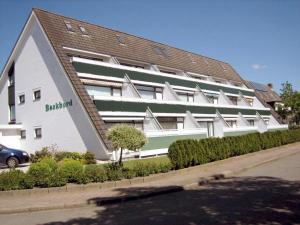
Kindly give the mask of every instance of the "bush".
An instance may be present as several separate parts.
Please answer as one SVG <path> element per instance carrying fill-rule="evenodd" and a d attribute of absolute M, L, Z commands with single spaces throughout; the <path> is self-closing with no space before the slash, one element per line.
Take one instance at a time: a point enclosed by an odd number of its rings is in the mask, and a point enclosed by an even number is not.
<path fill-rule="evenodd" d="M 42 150 L 34 152 L 36 153 L 34 154 L 30 154 L 30 160 L 33 164 L 34 163 L 38 162 L 44 158 L 52 158 L 54 154 L 48 147 L 44 147 L 43 149 L 42 147 Z"/>
<path fill-rule="evenodd" d="M 65 185 L 68 181 L 63 177 L 62 173 L 58 170 L 58 166 L 55 160 L 54 160 L 50 158 L 45 158 L 36 163 L 31 164 L 31 165 L 28 171 L 28 175 L 32 178 L 34 182 L 34 186 L 39 187 L 56 187 Z"/>
<path fill-rule="evenodd" d="M 70 152 L 60 151 L 55 153 L 54 158 L 57 162 L 61 161 L 65 159 L 71 159 L 75 160 L 80 161 L 83 159 L 83 155 L 77 152 Z"/>
<path fill-rule="evenodd" d="M 33 188 L 34 184 L 32 177 L 19 170 L 11 170 L 7 172 L 2 172 L 0 175 L 0 191 L 16 190 L 21 189 L 29 189 Z"/>
<path fill-rule="evenodd" d="M 86 165 L 84 171 L 85 176 L 89 183 L 90 182 L 103 182 L 107 180 L 108 179 L 106 173 L 106 172 L 103 166 L 101 165 L 96 165 L 92 164 L 90 165 Z"/>
<path fill-rule="evenodd" d="M 211 138 L 199 140 L 179 140 L 171 144 L 169 148 L 168 156 L 174 169 L 179 169 L 191 166 L 202 164 L 213 161 L 225 159 L 229 157 L 236 156 L 283 145 L 295 142 L 300 141 L 300 129 L 293 129 L 295 130 L 290 130 L 271 132 L 266 132 L 261 134 L 257 133 L 249 134 L 241 136 L 237 136 L 220 138 Z M 143 173 L 142 168 L 138 168 L 141 172 L 138 173 Z"/>
<path fill-rule="evenodd" d="M 64 178 L 70 183 L 76 183 L 80 184 L 88 182 L 87 181 L 86 177 L 84 175 L 84 168 L 81 162 L 77 161 L 77 160 L 65 158 L 65 159 L 60 162 L 59 165 L 59 170 Z"/>
<path fill-rule="evenodd" d="M 134 171 L 128 168 L 123 168 L 122 171 L 123 177 L 126 179 L 131 179 L 135 177 L 136 175 Z"/>
<path fill-rule="evenodd" d="M 87 153 L 83 154 L 83 160 L 84 164 L 96 164 L 96 159 L 94 154 L 90 152 L 85 152 Z"/>
<path fill-rule="evenodd" d="M 108 178 L 108 180 L 114 181 L 121 180 L 123 177 L 122 169 L 122 165 L 119 165 L 119 163 L 114 163 L 110 164 L 106 164 L 104 167 Z"/>

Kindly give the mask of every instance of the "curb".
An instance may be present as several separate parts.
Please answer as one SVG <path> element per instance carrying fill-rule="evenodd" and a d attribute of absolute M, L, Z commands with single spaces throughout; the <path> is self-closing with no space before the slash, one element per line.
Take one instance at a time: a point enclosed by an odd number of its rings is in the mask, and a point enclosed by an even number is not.
<path fill-rule="evenodd" d="M 197 183 L 193 183 L 182 186 L 161 187 L 156 190 L 146 192 L 142 193 L 131 194 L 123 196 L 111 197 L 99 199 L 90 200 L 87 202 L 78 204 L 62 205 L 51 206 L 41 207 L 34 207 L 22 208 L 10 210 L 0 210 L 0 215 L 7 214 L 23 213 L 49 210 L 66 209 L 78 208 L 83 207 L 102 206 L 121 203 L 153 197 L 183 191 L 187 188 L 194 186 L 203 185 L 207 184 L 212 181 L 217 180 L 223 179 L 229 176 L 233 171 L 224 171 L 224 172 L 207 177 L 200 178 L 200 181 Z"/>
<path fill-rule="evenodd" d="M 8 214 L 30 212 L 49 210 L 73 208 L 97 206 L 101 206 L 126 202 L 172 193 L 179 192 L 194 186 L 204 185 L 216 180 L 224 179 L 248 169 L 252 168 L 293 155 L 300 152 L 292 152 L 286 155 L 282 155 L 258 162 L 251 165 L 234 170 L 235 171 L 228 170 L 205 177 L 200 177 L 198 182 L 179 186 L 172 186 L 156 188 L 155 190 L 144 192 L 139 192 L 121 196 L 93 199 L 83 203 L 63 204 L 52 206 L 19 208 L 4 210 L 0 210 L 0 214 Z M 171 171 L 167 173 L 157 174 L 146 177 L 140 177 L 129 180 L 124 180 L 101 183 L 93 183 L 85 185 L 78 185 L 70 184 L 64 187 L 56 188 L 35 189 L 15 191 L 0 192 L 0 197 L 9 195 L 13 197 L 36 194 L 43 194 L 59 192 L 76 192 L 86 190 L 104 189 L 125 187 L 129 187 L 135 185 L 163 179 L 165 177 L 169 177 L 183 174 L 186 172 L 190 172 L 194 169 L 197 169 L 197 166 L 181 170 Z M 213 162 L 214 165 L 217 162 Z"/>

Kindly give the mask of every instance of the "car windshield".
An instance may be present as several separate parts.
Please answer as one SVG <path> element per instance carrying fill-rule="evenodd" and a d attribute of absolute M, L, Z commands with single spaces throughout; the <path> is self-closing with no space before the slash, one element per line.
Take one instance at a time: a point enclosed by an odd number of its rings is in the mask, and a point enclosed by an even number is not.
<path fill-rule="evenodd" d="M 1 149 L 6 148 L 4 145 L 0 144 L 0 150 L 3 150 Z"/>

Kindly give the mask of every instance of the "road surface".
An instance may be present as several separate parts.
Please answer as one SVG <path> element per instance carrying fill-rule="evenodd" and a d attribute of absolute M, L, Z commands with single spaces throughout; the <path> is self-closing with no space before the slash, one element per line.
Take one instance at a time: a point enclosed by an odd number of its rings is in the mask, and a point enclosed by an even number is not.
<path fill-rule="evenodd" d="M 94 224 L 119 225 L 125 224 L 132 225 L 154 225 L 159 224 L 166 225 L 177 224 L 182 225 L 186 224 L 190 225 L 201 224 L 300 224 L 300 154 L 296 154 L 288 157 L 277 160 L 243 172 L 227 179 L 218 181 L 202 186 L 193 186 L 184 191 L 165 195 L 118 204 L 99 207 L 89 207 L 61 210 L 54 210 L 37 212 L 6 215 L 0 215 L 0 225 L 28 225 L 33 224 L 64 225 L 85 224 L 90 225 Z"/>

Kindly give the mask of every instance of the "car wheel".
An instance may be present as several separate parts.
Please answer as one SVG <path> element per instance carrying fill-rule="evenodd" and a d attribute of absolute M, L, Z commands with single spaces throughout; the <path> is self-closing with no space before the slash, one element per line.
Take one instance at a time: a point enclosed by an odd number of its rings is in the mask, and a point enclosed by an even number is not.
<path fill-rule="evenodd" d="M 10 157 L 7 161 L 7 165 L 9 168 L 13 168 L 17 167 L 19 162 L 18 163 L 18 159 L 14 157 Z"/>

